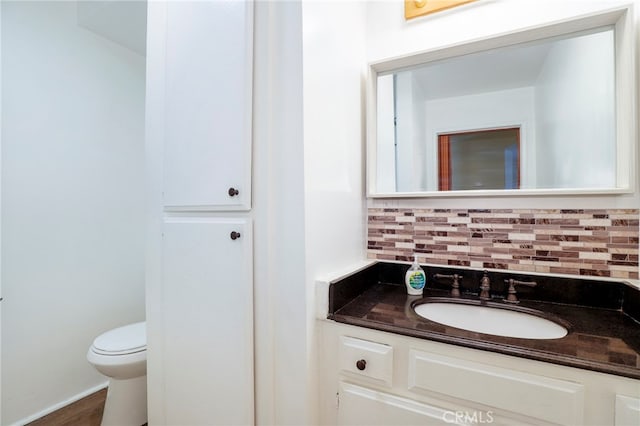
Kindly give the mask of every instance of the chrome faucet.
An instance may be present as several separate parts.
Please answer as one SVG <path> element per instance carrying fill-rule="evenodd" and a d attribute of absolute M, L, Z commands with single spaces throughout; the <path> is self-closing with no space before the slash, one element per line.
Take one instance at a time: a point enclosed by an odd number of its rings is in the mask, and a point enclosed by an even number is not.
<path fill-rule="evenodd" d="M 488 276 L 488 271 L 484 270 L 484 275 L 481 280 L 480 289 L 479 299 L 482 300 L 489 300 L 491 299 L 490 290 L 490 280 Z"/>

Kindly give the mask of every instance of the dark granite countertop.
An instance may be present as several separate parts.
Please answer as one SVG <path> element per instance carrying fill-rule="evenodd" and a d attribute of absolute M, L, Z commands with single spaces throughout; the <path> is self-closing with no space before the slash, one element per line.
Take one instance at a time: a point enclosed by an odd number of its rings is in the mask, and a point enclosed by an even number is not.
<path fill-rule="evenodd" d="M 422 296 L 408 296 L 402 280 L 408 266 L 381 262 L 340 280 L 331 283 L 329 293 L 329 318 L 339 322 L 398 334 L 526 358 L 633 378 L 640 379 L 640 323 L 637 318 L 640 307 L 640 290 L 623 283 L 523 275 L 516 273 L 490 272 L 495 303 L 503 303 L 500 295 L 505 293 L 503 279 L 536 280 L 538 286 L 533 289 L 524 289 L 518 294 L 521 301 L 518 306 L 551 314 L 571 324 L 565 337 L 557 339 L 527 339 L 496 336 L 451 327 L 422 318 L 413 311 L 412 304 L 426 297 L 449 297 L 449 284 L 432 279 L 434 274 L 458 273 L 464 276 L 462 283 L 462 299 L 478 301 L 477 287 L 483 271 L 461 270 L 422 266 L 427 274 L 428 287 Z"/>

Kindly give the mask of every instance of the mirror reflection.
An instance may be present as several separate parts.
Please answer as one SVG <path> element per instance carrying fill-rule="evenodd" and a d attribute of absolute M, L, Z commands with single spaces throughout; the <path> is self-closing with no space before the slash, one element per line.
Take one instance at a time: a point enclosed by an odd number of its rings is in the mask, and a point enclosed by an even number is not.
<path fill-rule="evenodd" d="M 615 52 L 613 27 L 605 27 L 562 37 L 506 47 L 433 62 L 390 74 L 377 76 L 376 193 L 505 189 L 616 188 Z"/>

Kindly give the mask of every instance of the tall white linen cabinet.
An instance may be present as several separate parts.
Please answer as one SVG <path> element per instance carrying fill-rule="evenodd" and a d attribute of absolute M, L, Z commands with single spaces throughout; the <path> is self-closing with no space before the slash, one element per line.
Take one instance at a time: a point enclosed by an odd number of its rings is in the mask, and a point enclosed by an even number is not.
<path fill-rule="evenodd" d="M 147 271 L 148 391 L 149 425 L 215 425 L 250 424 L 254 423 L 252 223 L 251 200 L 251 153 L 253 41 L 253 4 L 249 1 L 206 0 L 172 2 L 152 1 L 148 3 L 146 132 L 148 201 Z"/>

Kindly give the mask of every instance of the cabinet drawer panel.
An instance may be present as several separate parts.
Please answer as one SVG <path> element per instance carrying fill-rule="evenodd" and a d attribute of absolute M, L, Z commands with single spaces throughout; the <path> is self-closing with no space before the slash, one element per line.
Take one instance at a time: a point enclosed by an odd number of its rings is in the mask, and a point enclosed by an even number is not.
<path fill-rule="evenodd" d="M 388 345 L 382 344 L 345 336 L 340 336 L 340 351 L 339 355 L 341 371 L 355 374 L 373 379 L 385 385 L 390 387 L 392 383 L 393 355 L 393 348 Z"/>
<path fill-rule="evenodd" d="M 615 426 L 635 426 L 640 425 L 640 399 L 621 395 L 616 395 L 615 406 Z"/>
<path fill-rule="evenodd" d="M 456 420 L 455 413 L 440 408 L 415 401 L 347 383 L 340 383 L 340 390 L 337 425 L 367 425 L 371 426 L 378 425 L 382 426 L 399 425 L 436 425 L 465 424 Z"/>
<path fill-rule="evenodd" d="M 583 424 L 584 388 L 581 384 L 501 368 L 465 360 L 412 350 L 409 352 L 409 389 L 413 391 L 425 391 L 439 393 L 554 423 L 563 424 Z"/>

